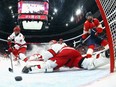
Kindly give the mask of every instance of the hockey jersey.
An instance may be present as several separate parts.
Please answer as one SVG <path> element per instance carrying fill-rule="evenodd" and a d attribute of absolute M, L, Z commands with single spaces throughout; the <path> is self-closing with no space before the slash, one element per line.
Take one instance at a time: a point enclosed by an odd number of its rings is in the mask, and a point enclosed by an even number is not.
<path fill-rule="evenodd" d="M 15 35 L 14 31 L 8 38 L 8 39 L 13 40 L 14 40 L 15 46 L 14 44 L 15 49 L 19 49 L 21 47 L 27 47 L 26 42 L 24 39 L 24 38 L 23 34 L 19 33 L 18 35 Z"/>
<path fill-rule="evenodd" d="M 84 28 L 82 38 L 84 39 L 91 33 L 91 29 L 96 29 L 94 30 L 98 33 L 102 33 L 103 30 L 101 25 L 98 19 L 96 18 L 94 18 L 92 22 L 87 21 L 89 20 L 85 21 L 84 26 Z"/>

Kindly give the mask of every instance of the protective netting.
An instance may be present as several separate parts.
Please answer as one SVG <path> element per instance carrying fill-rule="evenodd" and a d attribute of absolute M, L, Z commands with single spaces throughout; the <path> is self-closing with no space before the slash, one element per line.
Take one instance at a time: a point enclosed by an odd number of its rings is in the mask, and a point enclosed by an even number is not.
<path fill-rule="evenodd" d="M 101 4 L 106 15 L 107 21 L 108 21 L 111 33 L 111 35 L 113 42 L 113 46 L 115 58 L 116 58 L 116 0 L 100 0 Z"/>
<path fill-rule="evenodd" d="M 100 11 L 101 15 L 102 16 L 106 31 L 109 43 L 110 49 L 110 72 L 114 72 L 115 68 L 115 63 L 114 59 L 116 59 L 116 0 L 96 0 L 96 2 Z"/>

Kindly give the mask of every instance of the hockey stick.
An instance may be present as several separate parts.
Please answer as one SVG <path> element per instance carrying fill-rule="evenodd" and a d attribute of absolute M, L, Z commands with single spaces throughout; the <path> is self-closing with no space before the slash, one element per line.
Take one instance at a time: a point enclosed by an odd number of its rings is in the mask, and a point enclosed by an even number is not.
<path fill-rule="evenodd" d="M 31 42 L 27 42 L 27 43 L 21 45 L 21 46 L 31 44 L 37 44 L 48 45 L 48 43 L 42 43 L 36 42 L 38 43 L 34 42 L 36 43 Z M 7 40 L 0 38 L 0 41 L 7 42 L 9 42 Z M 13 42 L 15 41 L 11 41 L 11 43 L 14 43 L 19 45 L 20 44 Z"/>
<path fill-rule="evenodd" d="M 90 30 L 95 33 L 94 37 L 95 36 L 97 32 L 94 28 Z M 79 41 L 75 42 L 74 40 L 73 45 L 74 43 L 74 47 L 76 47 L 76 44 L 81 42 Z M 84 42 L 91 36 L 93 35 L 89 35 L 82 43 L 86 43 Z M 101 38 L 105 35 L 102 35 L 102 37 L 96 36 L 100 38 Z M 81 46 L 80 43 L 79 46 Z"/>
<path fill-rule="evenodd" d="M 73 42 L 74 46 L 74 47 L 78 48 L 79 47 L 88 40 L 91 35 L 90 35 L 84 40 L 83 40 L 82 44 L 80 44 L 76 46 L 76 44 L 80 43 L 82 41 L 80 41 L 74 42 L 76 41 Z"/>
<path fill-rule="evenodd" d="M 12 72 L 14 71 L 13 65 L 12 54 L 11 52 L 9 56 L 11 64 L 11 68 L 8 68 L 9 71 Z"/>
<path fill-rule="evenodd" d="M 0 41 L 7 42 L 9 42 L 7 40 L 0 38 Z"/>
<path fill-rule="evenodd" d="M 10 53 L 9 58 L 10 56 L 11 67 L 8 68 L 9 72 L 13 72 L 12 73 L 14 72 L 13 62 L 12 58 L 13 60 L 12 55 L 12 53 Z M 21 81 L 22 80 L 22 76 L 21 76 L 17 75 L 19 76 L 15 76 L 15 80 L 17 81 Z"/>

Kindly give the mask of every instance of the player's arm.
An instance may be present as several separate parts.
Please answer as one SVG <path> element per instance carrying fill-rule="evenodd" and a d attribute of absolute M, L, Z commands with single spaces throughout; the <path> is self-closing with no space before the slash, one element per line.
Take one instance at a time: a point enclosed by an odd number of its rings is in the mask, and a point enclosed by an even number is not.
<path fill-rule="evenodd" d="M 14 39 L 15 35 L 13 32 L 10 36 L 8 36 L 7 40 L 10 41 L 12 41 Z"/>
<path fill-rule="evenodd" d="M 101 23 L 100 23 L 98 19 L 96 19 L 95 17 L 94 22 L 96 26 L 96 35 L 97 35 L 103 32 L 103 28 Z"/>
<path fill-rule="evenodd" d="M 13 38 L 14 40 L 15 34 L 13 33 L 9 36 L 8 36 L 7 40 L 8 42 L 7 43 L 9 46 L 10 47 L 12 43 Z"/>
<path fill-rule="evenodd" d="M 89 30 L 89 26 L 87 20 L 84 24 L 83 30 L 82 39 L 86 39 L 90 33 Z"/>

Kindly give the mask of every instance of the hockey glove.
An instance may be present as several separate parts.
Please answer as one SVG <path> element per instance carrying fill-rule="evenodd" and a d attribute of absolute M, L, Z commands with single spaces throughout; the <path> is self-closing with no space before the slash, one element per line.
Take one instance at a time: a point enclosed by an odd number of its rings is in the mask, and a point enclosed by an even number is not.
<path fill-rule="evenodd" d="M 23 73 L 29 73 L 29 71 L 33 71 L 32 70 L 30 66 L 29 68 L 25 66 L 22 70 Z"/>
<path fill-rule="evenodd" d="M 11 41 L 8 41 L 7 43 L 9 47 L 12 45 Z"/>
<path fill-rule="evenodd" d="M 96 28 L 96 31 L 95 36 L 97 36 L 101 34 L 102 34 L 103 30 L 102 28 Z"/>
<path fill-rule="evenodd" d="M 84 41 L 81 37 L 80 39 L 80 43 L 81 45 L 85 42 L 82 41 Z"/>

